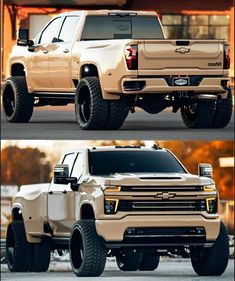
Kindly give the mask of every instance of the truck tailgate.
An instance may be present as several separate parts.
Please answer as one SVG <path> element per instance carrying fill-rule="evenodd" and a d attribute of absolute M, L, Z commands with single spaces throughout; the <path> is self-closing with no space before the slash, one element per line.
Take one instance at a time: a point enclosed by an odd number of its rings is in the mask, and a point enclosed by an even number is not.
<path fill-rule="evenodd" d="M 180 72 L 180 69 L 203 70 L 218 70 L 223 74 L 223 62 L 224 40 L 170 40 L 166 39 L 164 40 L 143 40 L 138 43 L 138 70 L 140 75 L 145 73 L 143 71 L 149 70 L 154 71 L 165 70 L 170 69 L 174 70 L 178 69 Z"/>

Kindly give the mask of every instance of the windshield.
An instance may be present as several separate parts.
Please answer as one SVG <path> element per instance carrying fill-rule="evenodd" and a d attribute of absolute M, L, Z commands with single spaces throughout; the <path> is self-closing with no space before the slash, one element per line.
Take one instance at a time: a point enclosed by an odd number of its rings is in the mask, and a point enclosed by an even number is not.
<path fill-rule="evenodd" d="M 180 163 L 168 152 L 163 150 L 153 151 L 122 151 L 118 150 L 116 151 L 90 151 L 89 156 L 89 164 L 90 174 L 95 175 L 109 175 L 117 173 L 186 173 L 186 172 Z"/>
<path fill-rule="evenodd" d="M 149 16 L 127 16 L 123 17 L 115 16 L 87 16 L 81 40 L 96 40 L 119 39 L 163 39 L 163 33 L 159 22 L 157 17 Z"/>

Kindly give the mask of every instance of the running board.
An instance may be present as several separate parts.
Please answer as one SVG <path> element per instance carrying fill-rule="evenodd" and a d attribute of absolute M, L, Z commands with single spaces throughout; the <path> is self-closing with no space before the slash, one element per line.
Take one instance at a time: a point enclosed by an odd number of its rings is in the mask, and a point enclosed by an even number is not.
<path fill-rule="evenodd" d="M 37 98 L 44 99 L 42 98 L 49 99 L 69 99 L 74 100 L 75 94 L 76 93 L 60 93 L 44 92 L 34 92 L 33 95 L 35 98 L 39 97 Z"/>

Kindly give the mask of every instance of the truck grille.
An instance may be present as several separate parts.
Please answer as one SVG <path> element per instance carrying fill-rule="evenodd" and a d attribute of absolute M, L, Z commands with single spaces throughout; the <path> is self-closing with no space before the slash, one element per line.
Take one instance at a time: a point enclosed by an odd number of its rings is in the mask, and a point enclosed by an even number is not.
<path fill-rule="evenodd" d="M 155 192 L 159 191 L 164 192 L 188 192 L 192 191 L 193 192 L 202 191 L 204 187 L 200 186 L 121 186 L 121 191 L 126 192 Z"/>
<path fill-rule="evenodd" d="M 162 201 L 156 200 L 137 201 L 125 200 L 120 200 L 119 203 L 118 207 L 118 211 L 124 211 L 122 212 L 130 211 L 134 211 L 132 212 L 139 211 L 157 211 L 161 212 L 168 211 L 204 211 L 206 210 L 206 205 L 205 200 L 184 200 L 160 200 Z"/>

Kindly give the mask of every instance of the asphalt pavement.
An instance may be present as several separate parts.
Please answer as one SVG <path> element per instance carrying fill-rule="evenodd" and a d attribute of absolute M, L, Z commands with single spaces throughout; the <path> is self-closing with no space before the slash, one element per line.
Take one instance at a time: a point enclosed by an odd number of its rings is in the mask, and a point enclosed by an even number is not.
<path fill-rule="evenodd" d="M 85 140 L 120 139 L 124 140 L 127 139 L 132 140 L 136 139 L 151 140 L 196 140 L 233 140 L 234 136 L 234 113 L 228 127 L 221 129 L 190 129 L 185 126 L 182 120 L 180 113 L 173 113 L 168 110 L 160 113 L 156 115 L 152 115 L 144 112 L 139 111 L 133 114 L 129 114 L 121 129 L 108 131 L 88 131 L 80 129 L 75 120 L 73 105 L 65 107 L 52 107 L 50 106 L 35 108 L 33 115 L 29 123 L 7 123 L 1 111 L 1 133 L 2 139 L 15 139 L 35 139 L 66 140 Z"/>
<path fill-rule="evenodd" d="M 141 281 L 148 281 L 150 280 L 159 281 L 210 281 L 208 280 L 219 281 L 230 281 L 234 280 L 234 260 L 229 260 L 229 264 L 226 270 L 222 276 L 200 277 L 196 275 L 192 268 L 190 260 L 186 259 L 176 259 L 178 260 L 170 259 L 161 259 L 159 266 L 155 271 L 139 272 L 141 271 L 133 272 L 121 272 L 113 261 L 106 262 L 106 267 L 104 273 L 99 277 L 90 277 L 80 278 L 76 277 L 72 271 L 69 263 L 52 263 L 50 266 L 49 272 L 41 273 L 14 273 L 8 272 L 4 264 L 2 268 L 1 280 L 3 281 L 7 280 L 22 281 L 67 281 L 76 281 L 82 279 L 88 281 L 94 280 L 99 281 L 99 280 L 126 281 L 130 281 L 134 280 Z"/>

